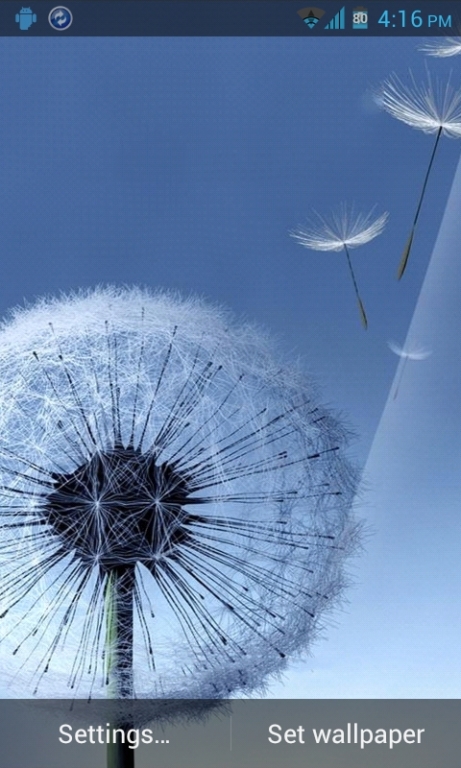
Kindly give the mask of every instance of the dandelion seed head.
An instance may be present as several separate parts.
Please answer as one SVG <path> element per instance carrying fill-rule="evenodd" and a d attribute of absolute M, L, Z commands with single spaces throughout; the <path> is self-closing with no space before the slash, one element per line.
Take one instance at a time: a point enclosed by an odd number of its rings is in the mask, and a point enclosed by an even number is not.
<path fill-rule="evenodd" d="M 133 694 L 138 698 L 221 698 L 262 689 L 268 678 L 283 669 L 289 657 L 309 647 L 320 631 L 325 613 L 340 597 L 345 586 L 344 561 L 354 548 L 358 530 L 352 512 L 358 477 L 345 456 L 347 435 L 338 420 L 319 404 L 315 386 L 286 363 L 261 331 L 200 300 L 138 289 L 105 288 L 43 301 L 14 313 L 0 328 L 0 655 L 3 682 L 12 696 L 105 698 L 108 690 L 108 584 L 116 577 L 132 614 Z"/>
<path fill-rule="evenodd" d="M 426 82 L 418 85 L 410 72 L 410 84 L 405 84 L 395 75 L 391 75 L 381 86 L 376 93 L 377 103 L 386 111 L 394 117 L 412 127 L 427 133 L 437 133 L 441 128 L 443 134 L 451 138 L 461 138 L 461 89 L 455 89 L 449 80 L 444 82 L 436 80 L 428 73 Z"/>
<path fill-rule="evenodd" d="M 431 40 L 420 46 L 420 50 L 430 56 L 444 58 L 455 56 L 461 54 L 461 37 L 445 37 L 435 40 Z"/>
<path fill-rule="evenodd" d="M 393 353 L 402 358 L 407 358 L 411 360 L 423 360 L 428 358 L 432 353 L 432 351 L 420 345 L 414 344 L 403 347 L 398 344 L 393 340 L 388 341 L 388 345 Z"/>
<path fill-rule="evenodd" d="M 341 251 L 344 247 L 353 248 L 359 247 L 369 242 L 382 233 L 389 217 L 387 211 L 376 218 L 373 208 L 368 214 L 356 212 L 354 207 L 342 204 L 337 211 L 333 211 L 329 217 L 324 217 L 316 212 L 313 213 L 315 217 L 305 225 L 300 226 L 290 234 L 303 247 L 320 251 Z"/>

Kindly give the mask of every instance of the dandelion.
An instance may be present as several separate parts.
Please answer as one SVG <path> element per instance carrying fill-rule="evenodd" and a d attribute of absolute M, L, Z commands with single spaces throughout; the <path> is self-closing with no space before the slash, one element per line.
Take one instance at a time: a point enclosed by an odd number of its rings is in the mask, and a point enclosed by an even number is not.
<path fill-rule="evenodd" d="M 444 83 L 434 82 L 428 73 L 427 83 L 419 86 L 411 75 L 411 85 L 406 85 L 395 76 L 389 77 L 382 85 L 376 96 L 379 105 L 397 119 L 416 129 L 429 134 L 435 134 L 435 140 L 416 209 L 411 231 L 402 254 L 397 274 L 398 280 L 402 277 L 406 269 L 425 192 L 441 136 L 445 135 L 451 138 L 461 138 L 461 90 L 455 90 L 449 82 Z"/>
<path fill-rule="evenodd" d="M 393 399 L 396 399 L 403 377 L 408 360 L 413 360 L 418 361 L 426 359 L 432 354 L 432 351 L 416 345 L 408 346 L 406 348 L 402 347 L 393 341 L 389 341 L 388 345 L 392 352 L 393 352 L 403 360 Z"/>
<path fill-rule="evenodd" d="M 461 54 L 461 37 L 457 36 L 458 37 L 445 37 L 435 40 L 431 40 L 420 47 L 420 50 L 426 53 L 427 55 L 435 57 L 444 58 L 455 56 Z"/>
<path fill-rule="evenodd" d="M 309 646 L 321 628 L 321 618 L 342 594 L 344 559 L 353 549 L 356 531 L 351 508 L 358 480 L 344 453 L 348 437 L 337 420 L 319 405 L 313 385 L 281 361 L 264 335 L 249 325 L 238 325 L 224 312 L 197 300 L 141 290 L 108 288 L 42 302 L 14 314 L 0 331 L 0 656 L 2 673 L 14 695 L 40 697 L 215 699 L 262 689 L 267 678 L 285 667 L 287 657 Z"/>
<path fill-rule="evenodd" d="M 348 208 L 347 204 L 342 204 L 337 212 L 333 212 L 328 219 L 315 212 L 316 220 L 309 222 L 307 226 L 301 226 L 296 230 L 290 233 L 300 244 L 306 248 L 319 251 L 344 251 L 358 304 L 361 321 L 366 330 L 368 324 L 367 315 L 360 295 L 356 278 L 352 265 L 349 250 L 366 244 L 382 233 L 388 218 L 388 212 L 374 218 L 374 208 L 368 214 L 356 213 L 353 207 Z"/>

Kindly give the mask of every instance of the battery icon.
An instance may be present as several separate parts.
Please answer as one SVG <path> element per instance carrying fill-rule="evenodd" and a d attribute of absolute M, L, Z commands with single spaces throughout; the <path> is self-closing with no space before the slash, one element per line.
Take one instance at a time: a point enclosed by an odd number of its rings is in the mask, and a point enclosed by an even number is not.
<path fill-rule="evenodd" d="M 352 16 L 352 29 L 368 29 L 368 12 L 366 8 L 362 6 L 360 6 L 353 9 Z"/>

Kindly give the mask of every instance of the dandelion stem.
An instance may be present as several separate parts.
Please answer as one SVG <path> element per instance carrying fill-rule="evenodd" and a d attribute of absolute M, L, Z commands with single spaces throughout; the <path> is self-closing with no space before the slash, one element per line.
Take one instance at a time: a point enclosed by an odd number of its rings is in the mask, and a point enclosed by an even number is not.
<path fill-rule="evenodd" d="M 437 133 L 434 146 L 432 152 L 421 191 L 410 234 L 402 254 L 397 273 L 397 278 L 401 279 L 405 271 L 409 257 L 415 232 L 427 185 L 439 141 L 442 134 L 443 126 L 440 126 Z"/>
<path fill-rule="evenodd" d="M 115 699 L 133 699 L 133 594 L 135 582 L 134 566 L 112 569 L 108 576 L 105 594 L 106 608 L 106 645 L 108 697 Z M 109 742 L 107 749 L 107 768 L 134 768 L 134 750 L 129 748 L 126 737 L 122 743 L 118 737 L 116 743 Z M 116 718 L 115 727 L 126 732 L 131 727 L 131 723 Z"/>
<path fill-rule="evenodd" d="M 346 254 L 347 260 L 348 265 L 354 288 L 357 300 L 362 324 L 365 329 L 367 329 L 368 325 L 367 315 L 366 314 L 363 303 L 360 296 L 356 279 L 352 264 L 350 257 L 349 251 L 345 243 L 344 245 L 344 250 Z"/>
<path fill-rule="evenodd" d="M 398 379 L 397 381 L 395 390 L 393 398 L 395 400 L 398 394 L 399 390 L 403 377 L 405 369 L 406 366 L 409 358 L 410 357 L 406 356 L 403 361 Z"/>

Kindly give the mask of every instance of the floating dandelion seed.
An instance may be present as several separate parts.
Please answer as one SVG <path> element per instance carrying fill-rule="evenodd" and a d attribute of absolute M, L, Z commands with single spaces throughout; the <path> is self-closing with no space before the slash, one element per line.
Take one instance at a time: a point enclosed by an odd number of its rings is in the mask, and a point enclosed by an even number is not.
<path fill-rule="evenodd" d="M 0 659 L 12 693 L 21 696 L 100 698 L 218 698 L 262 688 L 266 678 L 283 668 L 289 655 L 310 645 L 319 629 L 321 618 L 343 591 L 343 561 L 353 549 L 357 530 L 351 512 L 358 479 L 343 453 L 347 438 L 340 424 L 318 404 L 311 384 L 275 359 L 269 341 L 252 327 L 235 325 L 226 314 L 199 301 L 134 289 L 106 289 L 47 301 L 17 313 L 0 330 Z"/>
<path fill-rule="evenodd" d="M 388 345 L 391 350 L 404 361 L 401 367 L 400 374 L 396 386 L 393 399 L 397 397 L 398 393 L 403 377 L 408 360 L 420 361 L 428 358 L 432 353 L 432 351 L 419 346 L 414 345 L 406 348 L 402 347 L 395 342 L 389 340 Z"/>
<path fill-rule="evenodd" d="M 455 90 L 449 81 L 445 83 L 435 82 L 428 73 L 427 83 L 418 86 L 411 74 L 411 85 L 406 85 L 397 77 L 393 75 L 386 80 L 376 94 L 376 99 L 379 105 L 397 119 L 423 132 L 436 135 L 435 141 L 422 187 L 411 230 L 402 255 L 397 274 L 398 279 L 402 278 L 407 265 L 423 200 L 439 142 L 442 134 L 452 138 L 461 138 L 461 90 Z"/>
<path fill-rule="evenodd" d="M 344 251 L 358 304 L 361 321 L 365 329 L 368 325 L 367 316 L 360 296 L 357 282 L 350 257 L 349 250 L 366 244 L 382 233 L 388 218 L 388 212 L 376 218 L 373 217 L 374 209 L 367 214 L 356 213 L 353 207 L 342 204 L 337 212 L 333 212 L 328 219 L 315 212 L 316 219 L 290 233 L 300 244 L 306 248 L 319 251 Z"/>
<path fill-rule="evenodd" d="M 430 41 L 421 46 L 420 50 L 430 56 L 443 58 L 455 56 L 461 54 L 461 37 L 446 37 L 436 40 Z"/>

